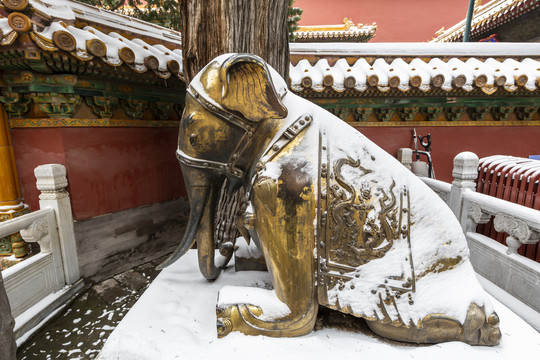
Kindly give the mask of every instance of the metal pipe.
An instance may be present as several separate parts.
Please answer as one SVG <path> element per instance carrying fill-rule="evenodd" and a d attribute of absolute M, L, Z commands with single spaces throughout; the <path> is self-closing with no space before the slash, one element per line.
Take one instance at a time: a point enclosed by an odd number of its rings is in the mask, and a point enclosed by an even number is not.
<path fill-rule="evenodd" d="M 469 0 L 468 12 L 467 13 L 466 24 L 463 38 L 463 42 L 469 42 L 470 31 L 471 29 L 472 18 L 474 10 L 475 0 Z"/>

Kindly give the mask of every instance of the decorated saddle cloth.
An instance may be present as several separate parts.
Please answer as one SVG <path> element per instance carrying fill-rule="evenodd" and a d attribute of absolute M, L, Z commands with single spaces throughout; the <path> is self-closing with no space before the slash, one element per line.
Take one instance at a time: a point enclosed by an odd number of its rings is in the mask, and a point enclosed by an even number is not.
<path fill-rule="evenodd" d="M 272 167 L 296 166 L 302 168 L 296 170 L 313 180 L 318 203 L 315 231 L 315 256 L 318 301 L 322 305 L 371 320 L 403 326 L 417 326 L 419 321 L 430 315 L 440 315 L 464 323 L 470 305 L 474 303 L 490 314 L 493 308 L 476 278 L 469 259 L 469 251 L 460 225 L 454 215 L 444 202 L 420 180 L 390 155 L 338 118 L 306 101 L 289 109 L 299 108 L 305 111 L 308 107 L 312 123 L 296 136 L 296 140 L 275 159 L 273 166 L 267 166 L 267 172 L 277 172 Z M 301 103 L 306 100 L 295 98 L 294 102 Z M 304 116 L 290 112 L 289 116 Z M 284 101 L 287 106 L 287 95 Z"/>

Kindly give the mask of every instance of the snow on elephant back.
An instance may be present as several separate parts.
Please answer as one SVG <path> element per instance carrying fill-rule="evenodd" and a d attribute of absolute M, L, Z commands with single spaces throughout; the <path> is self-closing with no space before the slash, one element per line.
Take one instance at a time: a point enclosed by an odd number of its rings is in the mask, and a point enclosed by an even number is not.
<path fill-rule="evenodd" d="M 162 266 L 168 265 L 183 255 L 197 242 L 200 272 L 209 280 L 216 279 L 231 257 L 239 234 L 256 245 L 262 253 L 272 279 L 273 289 L 229 287 L 221 289 L 217 305 L 218 335 L 223 337 L 234 330 L 250 335 L 299 336 L 313 331 L 319 305 L 366 319 L 369 326 L 376 334 L 395 340 L 422 343 L 461 341 L 476 345 L 496 345 L 500 342 L 499 320 L 486 294 L 477 281 L 469 259 L 469 251 L 459 223 L 444 202 L 415 176 L 391 156 L 337 117 L 289 91 L 283 79 L 259 57 L 248 54 L 225 54 L 211 61 L 193 80 L 188 87 L 185 109 L 180 126 L 177 154 L 188 190 L 192 208 L 186 233 L 178 249 Z"/>

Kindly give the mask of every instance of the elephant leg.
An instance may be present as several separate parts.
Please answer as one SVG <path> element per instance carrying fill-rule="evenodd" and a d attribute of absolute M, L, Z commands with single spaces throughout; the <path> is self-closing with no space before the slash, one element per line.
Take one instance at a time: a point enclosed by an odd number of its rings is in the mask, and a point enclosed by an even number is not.
<path fill-rule="evenodd" d="M 441 314 L 430 315 L 423 319 L 415 326 L 397 326 L 390 323 L 386 324 L 376 321 L 367 321 L 368 325 L 372 331 L 381 336 L 399 341 L 418 343 L 436 343 L 452 341 L 461 341 L 473 345 L 478 345 L 495 346 L 500 343 L 501 335 L 499 328 L 499 318 L 495 312 L 486 317 L 484 309 L 474 303 L 469 307 L 464 324 L 456 320 Z"/>
<path fill-rule="evenodd" d="M 313 252 L 315 241 L 315 230 L 316 202 L 313 182 L 305 179 L 307 185 L 295 183 L 291 185 L 289 181 L 279 181 L 267 178 L 263 178 L 254 185 L 252 202 L 254 215 L 247 214 L 245 225 L 261 247 L 274 285 L 275 290 L 253 296 L 248 292 L 240 299 L 224 302 L 220 294 L 220 304 L 217 309 L 218 325 L 218 336 L 222 337 L 233 331 L 239 331 L 249 335 L 262 335 L 278 337 L 289 336 L 300 336 L 311 332 L 315 324 L 318 310 L 318 303 L 315 288 L 315 265 Z M 286 310 L 277 314 L 264 314 L 264 306 L 252 302 L 260 301 L 263 296 L 263 302 L 281 302 Z M 257 291 L 263 289 L 251 289 Z"/>

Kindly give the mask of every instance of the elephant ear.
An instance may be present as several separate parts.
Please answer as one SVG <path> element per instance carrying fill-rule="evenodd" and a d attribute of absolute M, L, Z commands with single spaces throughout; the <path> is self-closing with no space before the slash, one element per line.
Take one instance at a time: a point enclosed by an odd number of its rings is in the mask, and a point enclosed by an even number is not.
<path fill-rule="evenodd" d="M 288 112 L 276 91 L 269 72 L 268 68 L 263 60 L 259 57 L 247 54 L 240 54 L 230 57 L 222 66 L 220 72 L 220 78 L 223 85 L 222 98 L 221 104 L 228 109 L 240 112 L 246 119 L 257 122 L 267 118 L 285 118 Z"/>

